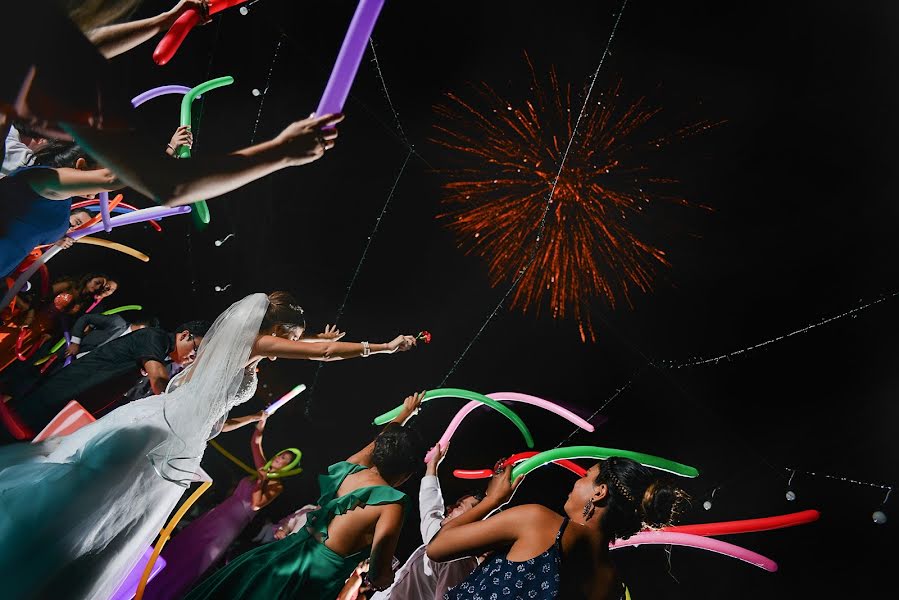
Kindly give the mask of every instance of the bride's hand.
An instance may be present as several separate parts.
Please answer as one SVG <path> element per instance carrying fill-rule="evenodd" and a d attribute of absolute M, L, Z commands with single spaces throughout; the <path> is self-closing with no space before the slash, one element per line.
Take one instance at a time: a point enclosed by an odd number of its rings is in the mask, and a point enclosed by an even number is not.
<path fill-rule="evenodd" d="M 343 338 L 346 334 L 346 332 L 343 332 L 337 329 L 336 324 L 334 325 L 326 325 L 325 331 L 316 335 L 317 339 L 322 339 L 330 341 L 337 341 Z"/>
<path fill-rule="evenodd" d="M 392 354 L 393 353 L 398 351 L 402 352 L 410 349 L 417 344 L 414 336 L 406 335 L 400 335 L 386 345 Z"/>

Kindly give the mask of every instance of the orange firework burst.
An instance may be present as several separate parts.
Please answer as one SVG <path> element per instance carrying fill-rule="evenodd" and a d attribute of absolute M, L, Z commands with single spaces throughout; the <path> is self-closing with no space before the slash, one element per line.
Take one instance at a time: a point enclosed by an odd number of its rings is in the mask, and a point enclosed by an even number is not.
<path fill-rule="evenodd" d="M 631 306 L 633 291 L 650 292 L 658 268 L 670 266 L 663 251 L 637 234 L 645 210 L 658 200 L 687 205 L 686 199 L 667 192 L 676 180 L 653 175 L 647 161 L 650 155 L 664 149 L 671 142 L 703 131 L 715 125 L 708 122 L 695 123 L 664 137 L 641 136 L 648 122 L 662 109 L 648 106 L 644 97 L 622 108 L 616 104 L 621 83 L 589 100 L 550 200 L 550 193 L 578 119 L 578 107 L 572 107 L 571 85 L 561 86 L 554 69 L 550 70 L 547 94 L 528 59 L 532 81 L 530 98 L 516 104 L 503 98 L 485 83 L 475 86 L 478 106 L 449 92 L 447 103 L 436 106 L 438 135 L 431 141 L 454 151 L 461 162 L 458 169 L 444 171 L 448 176 L 444 201 L 452 208 L 439 216 L 456 235 L 462 249 L 486 257 L 492 286 L 511 280 L 526 268 L 512 296 L 511 307 L 538 312 L 546 301 L 554 318 L 564 318 L 571 312 L 578 323 L 582 340 L 596 339 L 590 316 L 590 301 L 601 297 L 612 307 L 622 300 Z M 535 238 L 545 211 L 546 219 L 541 240 L 535 245 Z"/>

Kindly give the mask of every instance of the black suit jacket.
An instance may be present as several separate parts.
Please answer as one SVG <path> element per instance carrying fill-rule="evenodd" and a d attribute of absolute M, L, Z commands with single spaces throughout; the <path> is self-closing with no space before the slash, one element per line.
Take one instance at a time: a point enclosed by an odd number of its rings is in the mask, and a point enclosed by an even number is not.
<path fill-rule="evenodd" d="M 129 323 L 118 315 L 89 314 L 83 315 L 76 320 L 71 332 L 72 337 L 81 338 L 80 347 L 80 352 L 87 352 L 95 349 L 106 342 L 119 336 L 129 327 Z M 92 326 L 91 332 L 84 333 L 87 326 Z"/>

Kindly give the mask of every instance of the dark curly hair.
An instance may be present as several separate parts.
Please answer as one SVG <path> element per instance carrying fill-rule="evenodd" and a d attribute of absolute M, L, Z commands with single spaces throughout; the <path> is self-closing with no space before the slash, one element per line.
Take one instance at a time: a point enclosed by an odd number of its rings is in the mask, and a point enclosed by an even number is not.
<path fill-rule="evenodd" d="M 607 510 L 601 524 L 604 533 L 611 539 L 619 538 L 625 539 L 637 532 L 646 524 L 651 527 L 660 527 L 672 524 L 689 501 L 689 496 L 669 480 L 657 478 L 655 472 L 635 461 L 620 457 L 612 457 L 600 463 L 600 472 L 594 481 L 596 485 L 605 484 L 608 489 L 608 494 L 604 502 Z"/>
<path fill-rule="evenodd" d="M 410 474 L 416 471 L 422 463 L 422 457 L 425 453 L 425 446 L 418 432 L 411 428 L 394 423 L 385 428 L 383 432 L 376 438 L 372 461 L 383 478 L 392 478 Z"/>

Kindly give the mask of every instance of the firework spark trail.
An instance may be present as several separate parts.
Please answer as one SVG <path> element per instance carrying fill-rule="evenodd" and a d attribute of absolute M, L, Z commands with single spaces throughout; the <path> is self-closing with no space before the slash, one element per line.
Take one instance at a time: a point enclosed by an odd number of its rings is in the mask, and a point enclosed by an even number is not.
<path fill-rule="evenodd" d="M 447 172 L 451 179 L 444 187 L 449 210 L 440 216 L 466 251 L 486 257 L 491 285 L 498 286 L 517 270 L 510 307 L 539 313 L 546 302 L 554 318 L 565 318 L 570 311 L 579 325 L 582 339 L 596 339 L 589 314 L 591 299 L 604 298 L 613 309 L 620 300 L 631 306 L 634 292 L 649 293 L 658 269 L 670 266 L 664 252 L 638 234 L 644 208 L 657 201 L 689 206 L 686 199 L 663 191 L 678 181 L 653 175 L 644 155 L 712 128 L 718 123 L 702 122 L 688 125 L 667 136 L 641 140 L 637 136 L 662 109 L 648 106 L 645 97 L 619 109 L 620 82 L 595 104 L 589 103 L 596 77 L 592 81 L 578 119 L 572 123 L 571 88 L 560 84 L 554 69 L 550 70 L 548 88 L 542 85 L 529 59 L 532 98 L 515 107 L 485 83 L 475 87 L 479 103 L 488 106 L 486 112 L 456 94 L 447 94 L 448 103 L 435 108 L 441 124 L 433 141 L 459 154 L 463 167 Z M 537 218 L 541 224 L 530 257 L 521 251 L 529 244 Z M 572 148 L 575 135 L 581 143 Z"/>
<path fill-rule="evenodd" d="M 558 180 L 562 173 L 567 155 L 570 150 L 579 125 L 590 99 L 590 97 L 603 64 L 610 51 L 611 44 L 617 31 L 624 10 L 628 0 L 624 0 L 620 9 L 597 68 L 594 73 L 582 107 L 572 131 L 565 151 L 546 201 L 546 205 L 540 223 L 529 261 L 519 272 L 509 288 L 488 316 L 474 336 L 453 364 L 442 380 L 439 387 L 443 387 L 450 377 L 511 294 L 515 291 L 519 283 L 536 260 L 545 228 L 547 216 L 549 212 Z M 481 119 L 489 123 L 488 119 Z"/>

